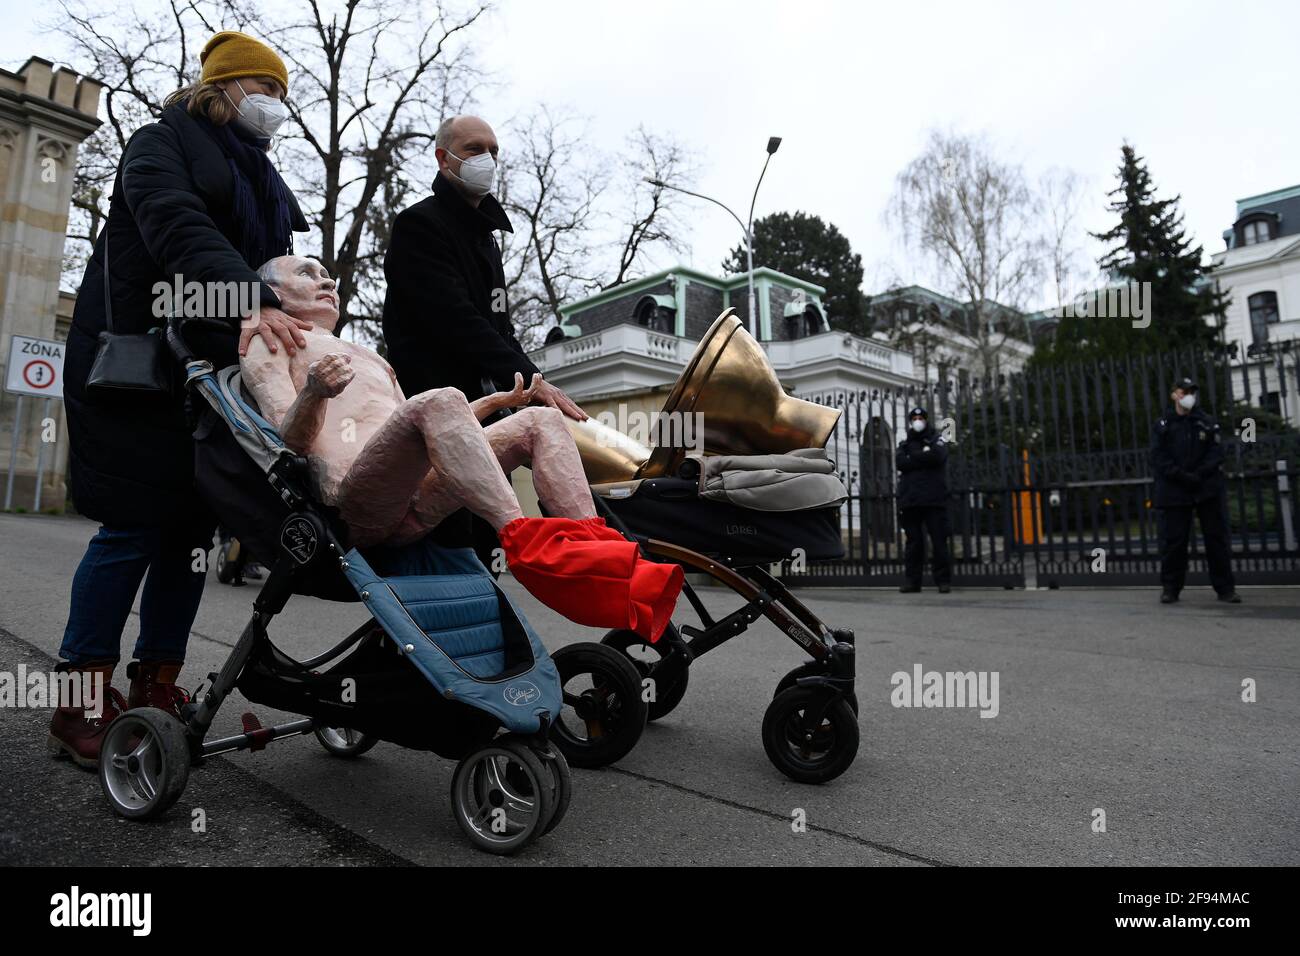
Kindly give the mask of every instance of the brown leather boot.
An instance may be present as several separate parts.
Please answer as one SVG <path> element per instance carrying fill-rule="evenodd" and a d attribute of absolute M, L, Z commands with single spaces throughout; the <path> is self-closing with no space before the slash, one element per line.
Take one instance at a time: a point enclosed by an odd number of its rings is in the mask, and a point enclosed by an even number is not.
<path fill-rule="evenodd" d="M 161 661 L 149 662 L 133 661 L 128 665 L 127 674 L 131 681 L 127 702 L 127 708 L 150 707 L 161 709 L 180 720 L 180 707 L 189 701 L 188 692 L 176 686 L 175 682 L 182 666 L 181 661 Z"/>
<path fill-rule="evenodd" d="M 109 725 L 126 707 L 126 701 L 110 683 L 115 663 L 60 667 L 62 671 L 81 673 L 83 680 L 101 679 L 104 692 L 101 711 L 97 717 L 83 708 L 84 700 L 66 699 L 69 688 L 59 687 L 60 698 L 52 719 L 47 740 L 48 750 L 56 756 L 67 756 L 80 766 L 93 769 L 97 767 L 103 738 Z"/>

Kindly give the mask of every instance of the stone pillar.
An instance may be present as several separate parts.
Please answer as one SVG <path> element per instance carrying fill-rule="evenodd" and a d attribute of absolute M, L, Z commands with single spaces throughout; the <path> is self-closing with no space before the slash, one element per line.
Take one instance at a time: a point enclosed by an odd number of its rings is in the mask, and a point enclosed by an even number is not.
<path fill-rule="evenodd" d="M 58 289 L 79 144 L 101 124 L 97 116 L 102 83 L 33 56 L 15 73 L 0 69 L 0 385 L 3 381 L 12 334 L 65 339 L 74 298 Z M 63 508 L 66 497 L 67 438 L 61 401 L 53 401 L 50 417 L 55 420 L 54 442 L 42 442 L 42 398 L 24 397 L 13 506 L 31 509 L 39 451 L 44 445 L 45 481 L 42 491 L 42 510 Z M 0 401 L 0 480 L 7 480 L 11 437 L 18 396 L 3 392 Z"/>

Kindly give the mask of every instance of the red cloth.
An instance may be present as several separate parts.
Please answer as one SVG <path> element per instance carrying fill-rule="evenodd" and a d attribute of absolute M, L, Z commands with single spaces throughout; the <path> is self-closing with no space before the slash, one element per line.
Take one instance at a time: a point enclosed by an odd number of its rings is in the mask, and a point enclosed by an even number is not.
<path fill-rule="evenodd" d="M 679 565 L 658 563 L 642 559 L 637 543 L 626 538 L 598 516 L 579 520 L 561 517 L 513 519 L 498 534 L 511 572 L 537 599 L 576 623 L 596 627 L 631 630 L 655 643 L 668 625 L 685 577 Z"/>

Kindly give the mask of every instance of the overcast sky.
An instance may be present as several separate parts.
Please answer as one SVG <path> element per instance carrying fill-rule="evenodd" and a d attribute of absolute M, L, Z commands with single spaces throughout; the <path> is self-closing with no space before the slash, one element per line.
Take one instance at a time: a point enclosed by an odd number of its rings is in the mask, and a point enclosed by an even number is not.
<path fill-rule="evenodd" d="M 478 59 L 499 81 L 479 97 L 486 119 L 504 119 L 542 101 L 590 118 L 593 150 L 613 151 L 639 122 L 697 148 L 703 161 L 697 188 L 745 214 L 769 134 L 785 138 L 760 191 L 756 216 L 778 210 L 805 210 L 837 224 L 864 259 L 867 292 L 878 291 L 892 272 L 925 278 L 894 242 L 881 218 L 897 171 L 916 154 L 932 126 L 988 133 L 1005 158 L 1021 161 L 1032 176 L 1053 165 L 1072 168 L 1089 181 L 1084 226 L 1098 230 L 1111 225 L 1103 207 L 1125 139 L 1138 147 L 1163 194 L 1181 193 L 1189 229 L 1210 253 L 1220 250 L 1238 198 L 1300 183 L 1300 122 L 1296 121 L 1294 41 L 1300 34 L 1300 4 L 1285 2 L 930 3 L 797 2 L 504 0 L 486 27 L 475 32 Z M 7 29 L 0 37 L 0 63 L 13 70 L 31 53 L 58 59 L 57 38 L 37 32 L 30 2 L 0 1 Z M 694 217 L 690 263 L 711 272 L 739 238 L 736 225 L 723 211 L 702 203 Z"/>

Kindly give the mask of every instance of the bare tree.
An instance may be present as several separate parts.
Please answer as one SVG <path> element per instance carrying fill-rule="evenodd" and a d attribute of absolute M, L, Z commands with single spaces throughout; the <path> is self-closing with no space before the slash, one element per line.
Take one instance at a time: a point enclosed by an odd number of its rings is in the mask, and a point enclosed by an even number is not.
<path fill-rule="evenodd" d="M 1082 272 L 1079 266 L 1080 248 L 1077 242 L 1081 235 L 1078 226 L 1078 216 L 1085 188 L 1084 179 L 1071 170 L 1054 167 L 1045 172 L 1040 178 L 1038 191 L 1041 203 L 1045 232 L 1047 259 L 1057 306 L 1064 306 L 1076 279 Z"/>
<path fill-rule="evenodd" d="M 984 376 L 995 376 L 1000 366 L 1000 353 L 1015 324 L 1014 311 L 1022 309 L 1041 275 L 1042 241 L 1036 223 L 1037 202 L 1019 166 L 998 161 L 984 139 L 933 130 L 923 151 L 898 174 L 886 219 L 900 228 L 905 243 L 928 257 L 935 269 L 940 290 L 967 304 L 977 356 Z"/>
<path fill-rule="evenodd" d="M 581 160 L 585 134 L 577 120 L 543 105 L 508 130 L 508 151 L 503 151 L 508 176 L 501 196 L 503 207 L 512 215 L 516 244 L 504 251 L 511 268 L 507 278 L 512 317 L 521 341 L 538 339 L 542 327 L 560 320 L 560 306 L 600 287 L 594 272 L 594 231 L 599 216 L 598 201 L 606 185 L 599 163 Z"/>
<path fill-rule="evenodd" d="M 161 11 L 141 13 L 133 8 L 101 8 L 83 0 L 62 0 L 58 31 L 69 36 L 73 64 L 107 84 L 107 130 L 102 145 L 79 162 L 78 211 L 87 227 L 75 234 L 90 241 L 107 213 L 103 184 L 104 170 L 114 168 L 129 135 L 138 125 L 161 114 L 164 96 L 198 78 L 200 47 L 212 33 L 233 28 L 262 38 L 285 58 L 291 73 L 290 107 L 293 123 L 276 145 L 275 160 L 320 238 L 319 256 L 340 284 L 340 327 L 359 321 L 374 338 L 382 295 L 379 286 L 388 225 L 415 182 L 432 180 L 431 141 L 442 117 L 463 110 L 477 74 L 462 40 L 488 9 L 486 3 L 453 9 L 449 4 L 391 5 L 379 0 L 344 0 L 337 13 L 327 14 L 316 0 L 300 0 L 285 12 L 236 0 L 169 0 Z"/>
<path fill-rule="evenodd" d="M 603 288 L 608 288 L 626 281 L 631 271 L 642 264 L 646 253 L 652 246 L 663 246 L 677 253 L 684 252 L 686 227 L 679 214 L 682 194 L 653 183 L 664 183 L 687 187 L 694 179 L 694 160 L 684 147 L 673 139 L 652 134 L 642 125 L 627 140 L 628 152 L 623 163 L 623 176 L 619 194 L 628 198 L 619 218 L 624 235 L 614 276 Z"/>

